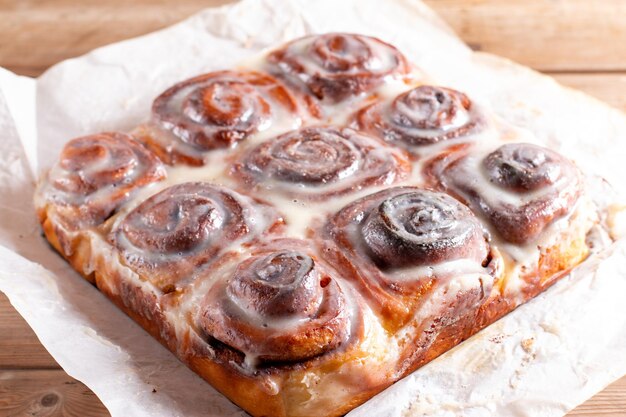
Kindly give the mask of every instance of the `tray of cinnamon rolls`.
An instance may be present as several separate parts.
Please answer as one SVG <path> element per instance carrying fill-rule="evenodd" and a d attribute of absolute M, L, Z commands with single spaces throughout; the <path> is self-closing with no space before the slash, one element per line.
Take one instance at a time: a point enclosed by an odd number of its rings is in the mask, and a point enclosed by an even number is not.
<path fill-rule="evenodd" d="M 588 235 L 600 217 L 586 189 L 585 176 L 572 160 L 533 141 L 530 134 L 503 121 L 477 98 L 431 81 L 394 46 L 369 36 L 346 33 L 312 35 L 280 45 L 235 68 L 204 74 L 179 82 L 155 98 L 147 121 L 127 132 L 98 132 L 68 141 L 54 166 L 40 179 L 35 197 L 38 216 L 48 242 L 85 278 L 206 381 L 253 416 L 292 417 L 341 416 L 539 294 L 586 259 L 591 247 Z"/>

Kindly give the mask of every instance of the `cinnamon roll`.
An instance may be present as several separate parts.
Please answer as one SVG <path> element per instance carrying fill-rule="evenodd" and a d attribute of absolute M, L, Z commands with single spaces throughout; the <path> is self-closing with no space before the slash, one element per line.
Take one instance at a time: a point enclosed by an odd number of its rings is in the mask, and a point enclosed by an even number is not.
<path fill-rule="evenodd" d="M 293 239 L 280 239 L 255 248 L 228 273 L 220 273 L 220 278 L 213 284 L 201 303 L 197 318 L 199 327 L 204 335 L 244 354 L 248 363 L 260 364 L 301 362 L 338 349 L 347 342 L 359 317 L 355 309 L 354 294 L 345 286 L 337 272 L 318 256 L 309 242 Z"/>
<path fill-rule="evenodd" d="M 346 33 L 327 33 L 329 34 L 308 36 L 292 41 L 281 48 L 269 54 L 267 59 L 270 72 L 286 79 L 292 84 L 307 91 L 318 99 L 330 103 L 336 103 L 372 90 L 392 78 L 402 78 L 410 72 L 410 66 L 406 59 L 396 48 L 373 37 Z"/>
<path fill-rule="evenodd" d="M 72 232 L 100 225 L 108 218 L 141 187 L 164 179 L 166 175 L 164 167 L 157 157 L 130 136 L 123 133 L 113 132 L 105 132 L 71 140 L 63 148 L 59 160 L 53 167 L 38 188 L 36 197 L 39 215 L 43 224 L 51 215 L 66 232 Z M 57 238 L 62 254 L 68 255 L 72 253 L 72 239 L 57 227 Z"/>
<path fill-rule="evenodd" d="M 118 250 L 123 261 L 139 274 L 144 276 L 166 293 L 175 291 L 181 279 L 191 276 L 194 271 L 213 260 L 230 245 L 249 242 L 263 233 L 279 226 L 283 221 L 272 208 L 227 189 L 207 183 L 195 182 L 175 185 L 152 196 L 138 206 L 117 223 L 110 234 L 109 239 Z"/>
<path fill-rule="evenodd" d="M 300 125 L 300 108 L 296 97 L 276 79 L 270 75 L 252 71 L 218 71 L 195 77 L 177 84 L 167 90 L 155 99 L 152 108 L 152 122 L 158 129 L 147 127 L 139 130 L 139 136 L 166 161 L 171 164 L 181 162 L 192 165 L 203 165 L 203 154 L 214 149 L 231 147 L 253 134 L 264 131 L 278 123 L 285 123 L 293 128 Z"/>
<path fill-rule="evenodd" d="M 236 178 L 248 188 L 257 188 L 276 189 L 296 196 L 312 199 L 347 193 L 371 186 L 392 184 L 407 177 L 412 168 L 404 152 L 389 147 L 375 139 L 350 129 L 327 126 L 305 128 L 286 133 L 276 138 L 268 140 L 246 153 L 234 167 L 233 172 Z"/>
<path fill-rule="evenodd" d="M 477 154 L 470 154 L 450 162 L 437 175 L 441 185 L 469 203 L 473 209 L 485 216 L 501 238 L 515 244 L 526 244 L 536 240 L 549 225 L 571 212 L 582 192 L 582 183 L 580 171 L 572 162 L 550 149 L 527 143 L 504 144 L 494 151 L 482 157 Z"/>
<path fill-rule="evenodd" d="M 325 253 L 351 277 L 355 280 L 363 292 L 367 293 L 383 317 L 392 328 L 402 327 L 412 316 L 421 302 L 431 296 L 437 287 L 452 281 L 462 282 L 471 289 L 478 288 L 476 304 L 490 290 L 493 280 L 490 248 L 481 224 L 468 208 L 447 194 L 411 187 L 395 187 L 365 197 L 350 204 L 329 218 L 323 234 L 327 237 Z"/>
<path fill-rule="evenodd" d="M 358 128 L 391 143 L 406 148 L 422 147 L 456 138 L 462 138 L 480 132 L 485 126 L 485 119 L 477 105 L 466 95 L 458 91 L 447 88 L 426 85 L 422 85 L 399 95 L 389 102 L 378 102 L 367 106 L 359 111 L 355 116 L 355 123 Z"/>
<path fill-rule="evenodd" d="M 487 220 L 487 225 L 493 232 L 494 244 L 500 247 L 507 260 L 508 277 L 503 284 L 503 293 L 507 303 L 516 304 L 539 293 L 584 259 L 588 255 L 587 233 L 597 221 L 595 204 L 587 197 L 582 198 L 584 186 L 581 173 L 574 163 L 552 150 L 528 143 L 514 143 L 503 145 L 489 153 L 474 152 L 455 156 L 442 156 L 426 168 L 428 174 L 437 184 L 467 202 L 474 211 Z"/>

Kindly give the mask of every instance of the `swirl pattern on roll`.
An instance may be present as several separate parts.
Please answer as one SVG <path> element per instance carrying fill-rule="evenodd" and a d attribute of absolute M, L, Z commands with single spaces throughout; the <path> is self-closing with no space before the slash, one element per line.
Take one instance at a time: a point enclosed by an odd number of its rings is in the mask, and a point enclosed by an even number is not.
<path fill-rule="evenodd" d="M 490 251 L 485 234 L 479 221 L 466 206 L 447 194 L 413 187 L 395 187 L 369 195 L 350 204 L 328 219 L 324 232 L 333 243 L 327 246 L 326 251 L 333 263 L 350 272 L 345 275 L 353 277 L 363 291 L 369 294 L 384 316 L 395 326 L 401 325 L 408 320 L 413 310 L 432 289 L 447 279 L 460 279 L 466 274 L 490 276 L 488 267 Z M 472 284 L 479 287 L 490 285 L 491 280 L 481 279 Z"/>
<path fill-rule="evenodd" d="M 64 146 L 58 162 L 50 171 L 43 189 L 43 197 L 48 201 L 55 204 L 67 227 L 77 229 L 99 225 L 103 222 L 140 187 L 164 179 L 166 175 L 164 167 L 157 157 L 130 136 L 123 133 L 113 132 L 105 132 L 71 140 Z"/>
<path fill-rule="evenodd" d="M 281 224 L 282 220 L 273 209 L 228 189 L 202 182 L 192 182 L 174 185 L 150 197 L 125 216 L 123 220 L 111 231 L 110 239 L 119 250 L 126 263 L 137 272 L 148 277 L 153 283 L 166 292 L 175 291 L 178 281 L 191 275 L 200 267 L 212 261 L 232 243 L 243 244 Z"/>
<path fill-rule="evenodd" d="M 152 111 L 153 122 L 170 132 L 176 140 L 196 151 L 204 152 L 220 148 L 229 148 L 255 133 L 266 130 L 281 118 L 298 118 L 299 106 L 295 96 L 277 80 L 269 75 L 251 71 L 221 71 L 198 76 L 177 84 L 167 90 L 154 100 Z"/>
<path fill-rule="evenodd" d="M 334 238 L 351 249 L 363 249 L 364 253 L 382 270 L 433 265 L 441 262 L 463 258 L 471 258 L 481 263 L 487 256 L 488 250 L 483 231 L 479 221 L 466 206 L 447 194 L 428 190 L 409 187 L 396 187 L 373 194 L 350 204 L 331 218 L 329 225 Z"/>
<path fill-rule="evenodd" d="M 246 185 L 277 189 L 304 198 L 318 198 L 341 194 L 372 186 L 392 184 L 407 177 L 411 169 L 408 159 L 402 151 L 396 150 L 373 138 L 359 133 L 351 129 L 326 126 L 317 126 L 296 130 L 267 141 L 246 153 L 234 169 L 235 176 Z"/>
<path fill-rule="evenodd" d="M 483 157 L 475 154 L 471 154 L 448 163 L 438 175 L 441 185 L 468 201 L 472 207 L 486 217 L 504 240 L 516 244 L 526 244 L 537 239 L 551 223 L 571 212 L 582 192 L 582 178 L 578 169 L 572 162 L 556 152 L 540 146 L 526 143 L 513 143 L 504 145 Z"/>
<path fill-rule="evenodd" d="M 486 245 L 479 223 L 467 208 L 446 194 L 422 190 L 418 192 L 411 192 L 390 197 L 384 200 L 370 211 L 362 226 L 361 232 L 363 240 L 374 261 L 382 268 L 422 266 L 469 256 L 476 248 L 478 252 L 478 260 L 482 261 L 486 256 Z"/>
<path fill-rule="evenodd" d="M 202 302 L 198 319 L 199 325 L 205 335 L 247 355 L 246 361 L 261 363 L 276 362 L 301 362 L 334 350 L 346 343 L 351 334 L 353 323 L 358 319 L 352 293 L 344 289 L 336 272 L 316 255 L 309 242 L 293 239 L 279 239 L 254 249 L 249 257 L 245 258 L 225 277 L 213 285 Z"/>
<path fill-rule="evenodd" d="M 470 135 L 481 131 L 485 124 L 485 119 L 476 105 L 463 93 L 447 88 L 424 85 L 408 91 L 399 95 L 389 102 L 381 102 L 370 105 L 364 108 L 357 113 L 355 118 L 358 128 L 387 141 L 403 147 L 419 147 Z"/>
<path fill-rule="evenodd" d="M 406 59 L 396 48 L 373 37 L 346 33 L 327 33 L 329 34 L 308 36 L 293 41 L 268 55 L 269 71 L 288 80 L 312 94 L 318 99 L 331 103 L 336 103 L 357 95 L 368 92 L 377 87 L 390 78 L 400 78 L 410 73 L 410 66 Z"/>

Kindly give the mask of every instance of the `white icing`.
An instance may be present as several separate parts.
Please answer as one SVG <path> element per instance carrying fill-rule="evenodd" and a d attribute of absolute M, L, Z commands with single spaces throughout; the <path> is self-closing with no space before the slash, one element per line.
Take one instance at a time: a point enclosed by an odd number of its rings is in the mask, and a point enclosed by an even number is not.
<path fill-rule="evenodd" d="M 472 178 L 471 186 L 481 190 L 481 196 L 489 206 L 496 208 L 501 207 L 505 204 L 519 207 L 536 200 L 543 198 L 573 180 L 564 176 L 559 178 L 552 186 L 544 187 L 532 192 L 517 192 L 503 188 L 490 181 L 485 173 L 485 169 L 482 162 L 486 154 L 479 154 L 475 153 L 467 156 L 458 165 L 459 170 L 457 174 L 464 178 Z"/>
<path fill-rule="evenodd" d="M 397 343 L 401 341 L 412 341 L 420 335 L 421 328 L 426 329 L 441 313 L 445 308 L 455 302 L 457 296 L 461 295 L 474 288 L 480 289 L 489 290 L 489 286 L 483 287 L 483 282 L 488 282 L 494 278 L 487 275 L 483 272 L 470 272 L 444 281 L 436 285 L 434 289 L 419 307 L 411 321 L 413 323 L 417 324 L 418 328 L 411 326 L 405 326 L 397 331 L 391 338 Z"/>
<path fill-rule="evenodd" d="M 344 194 L 353 190 L 372 186 L 371 181 L 380 185 L 390 185 L 406 175 L 408 162 L 404 154 L 397 150 L 382 144 L 369 136 L 357 134 L 348 129 L 341 131 L 316 130 L 315 135 L 309 131 L 306 138 L 301 140 L 296 136 L 290 135 L 274 143 L 271 147 L 265 146 L 255 149 L 247 149 L 237 160 L 244 175 L 255 184 L 252 194 L 264 194 L 268 193 L 289 196 L 294 200 L 317 200 L 331 194 Z M 329 172 L 336 177 L 310 184 L 298 180 L 298 176 L 305 175 L 298 171 L 306 172 L 315 171 L 316 167 L 320 173 Z M 320 149 L 327 149 L 328 158 L 318 158 L 311 153 Z M 279 172 L 295 178 L 293 180 L 280 178 Z M 257 165 L 257 159 L 267 166 Z M 311 159 L 307 160 L 307 155 L 311 155 Z M 319 139 L 323 144 L 316 143 Z"/>
<path fill-rule="evenodd" d="M 37 206 L 43 206 L 47 200 L 78 207 L 82 205 L 92 205 L 104 206 L 111 198 L 115 194 L 119 192 L 117 187 L 122 187 L 128 184 L 133 184 L 142 177 L 147 175 L 156 178 L 165 176 L 165 168 L 159 163 L 154 162 L 154 166 L 147 166 L 140 161 L 132 148 L 120 140 L 112 139 L 110 143 L 105 142 L 98 145 L 98 159 L 90 158 L 89 164 L 82 166 L 80 170 L 72 171 L 66 170 L 59 161 L 53 166 L 38 186 L 35 199 Z M 120 162 L 126 164 L 123 180 L 108 184 L 86 194 L 72 192 L 61 189 L 55 184 L 66 184 L 81 181 L 89 183 L 89 178 L 94 178 L 104 172 L 111 170 L 111 166 L 119 166 Z M 107 146 L 109 145 L 115 146 L 127 152 L 128 160 L 116 161 Z M 97 150 L 94 145 L 93 150 Z"/>
<path fill-rule="evenodd" d="M 408 136 L 434 138 L 441 135 L 446 132 L 462 127 L 471 121 L 471 113 L 465 110 L 456 112 L 450 122 L 443 125 L 440 129 L 426 128 L 422 128 L 415 126 L 402 126 L 402 130 L 406 132 Z M 387 120 L 393 120 L 392 111 L 398 112 L 406 116 L 411 120 L 424 120 L 436 125 L 438 112 L 435 110 L 423 108 L 426 106 L 410 106 L 404 101 L 400 100 L 396 102 L 394 109 L 391 105 L 384 106 L 383 117 Z"/>
<path fill-rule="evenodd" d="M 421 277 L 425 279 L 437 277 L 450 277 L 450 286 L 458 286 L 459 289 L 469 289 L 475 286 L 475 282 L 474 277 L 478 275 L 486 275 L 485 268 L 478 262 L 468 259 L 458 259 L 426 266 L 400 268 L 387 272 L 390 281 L 398 282 L 411 281 L 417 276 Z"/>
<path fill-rule="evenodd" d="M 435 265 L 395 270 L 389 273 L 390 278 L 399 282 L 420 277 L 446 276 L 450 278 L 441 281 L 420 307 L 412 321 L 416 323 L 427 323 L 446 304 L 454 301 L 458 293 L 482 286 L 483 282 L 491 279 L 479 263 L 468 260 L 454 260 Z M 253 193 L 254 197 L 272 204 L 283 214 L 286 224 L 285 237 L 306 238 L 311 227 L 319 226 L 328 216 L 353 201 L 386 188 L 388 184 L 376 186 L 321 201 L 306 201 L 291 197 L 283 188 L 270 184 L 263 189 Z M 295 117 L 280 108 L 273 121 L 238 144 L 235 153 L 243 153 L 262 142 L 300 126 L 330 123 L 346 124 L 356 110 L 373 97 L 389 101 L 399 94 L 415 87 L 401 80 L 387 79 L 385 83 L 367 96 L 356 97 L 337 104 L 322 104 L 324 117 L 318 120 L 310 116 Z M 173 185 L 191 181 L 204 181 L 228 187 L 236 187 L 236 182 L 229 174 L 233 150 L 216 150 L 202 154 L 206 164 L 201 167 L 177 166 L 168 168 L 167 179 L 141 189 L 122 207 L 111 221 L 111 226 L 114 230 L 128 213 L 148 197 Z M 379 319 L 367 305 L 358 304 L 356 291 L 349 282 L 340 281 L 349 302 L 350 317 L 356 317 L 358 308 L 363 318 L 365 336 L 360 342 L 359 349 L 369 354 L 361 361 L 393 365 L 402 353 L 402 342 L 414 340 L 416 328 L 407 325 L 392 336 L 384 330 Z M 523 286 L 520 268 L 535 266 L 539 255 L 538 247 L 549 247 L 568 226 L 572 216 L 590 216 L 592 209 L 587 202 L 579 204 L 573 214 L 551 224 L 538 241 L 524 246 L 508 244 L 493 238 L 492 245 L 517 262 L 516 271 L 507 271 L 506 292 L 519 295 Z M 394 186 L 423 186 L 422 168 L 426 161 L 452 144 L 463 143 L 475 143 L 477 148 L 492 149 L 497 142 L 519 138 L 522 133 L 496 119 L 483 108 L 488 123 L 484 129 L 467 136 L 419 148 L 420 159 L 415 162 L 410 177 Z M 205 295 L 215 283 L 231 278 L 237 265 L 231 261 L 212 270 L 211 279 L 200 279 L 190 282 L 178 304 L 163 306 L 167 322 L 172 325 L 179 342 L 196 329 L 187 321 L 195 314 Z M 85 235 L 90 242 L 92 258 L 84 265 L 83 273 L 92 272 L 97 258 L 118 274 L 125 281 L 141 289 L 144 293 L 157 296 L 161 294 L 158 288 L 122 264 L 116 251 L 96 229 L 79 232 L 64 231 L 59 222 L 52 220 L 70 240 Z M 483 179 L 478 179 L 490 202 L 503 201 L 518 205 L 542 195 L 542 191 L 523 196 L 505 192 Z M 186 152 L 191 152 L 187 145 L 171 138 L 171 133 L 150 125 L 142 127 L 160 142 L 174 148 L 180 147 Z M 304 319 L 271 319 L 256 317 L 255 321 L 277 328 L 297 327 Z M 242 247 L 238 241 L 226 243 L 222 253 L 235 252 L 241 260 L 250 255 L 249 249 Z M 243 372 L 252 372 L 257 362 L 257 351 L 246 351 Z M 44 208 L 47 199 L 45 179 L 35 197 L 36 207 Z M 265 68 L 264 54 L 245 63 L 244 68 L 261 69 Z M 480 171 L 480 157 L 468 158 L 465 168 L 468 173 Z M 390 66 L 389 58 L 372 62 L 372 68 L 383 71 Z M 106 280 L 100 283 L 115 295 L 118 289 Z M 310 71 L 321 70 L 310 59 L 305 62 Z M 256 230 L 262 230 L 266 225 L 249 218 Z M 281 388 L 269 380 L 268 389 L 274 393 Z M 294 47 L 303 49 L 309 45 L 309 40 Z M 466 119 L 458 119 L 455 124 L 465 123 Z M 503 131 L 507 131 L 510 136 L 503 139 Z M 59 175 L 54 170 L 51 175 Z"/>
<path fill-rule="evenodd" d="M 350 37 L 343 37 L 348 42 L 353 44 L 348 45 L 346 49 L 352 49 L 356 51 L 359 47 L 359 41 L 363 42 L 367 48 L 370 48 L 371 54 L 371 58 L 365 62 L 365 69 L 374 73 L 384 73 L 394 69 L 398 65 L 397 56 L 389 52 L 389 47 L 379 42 L 363 36 L 359 36 L 358 40 L 354 40 Z M 317 37 L 307 37 L 292 43 L 288 46 L 289 54 L 297 55 L 300 63 L 304 69 L 299 76 L 303 82 L 307 82 L 310 78 L 309 74 L 318 74 L 323 77 L 333 76 L 335 73 L 329 71 L 321 65 L 317 55 L 312 53 L 313 45 Z M 351 75 L 355 75 L 363 72 L 365 70 L 359 67 L 353 66 L 347 71 L 341 71 L 341 74 Z"/>
<path fill-rule="evenodd" d="M 485 221 L 486 227 L 491 228 L 492 238 L 492 246 L 500 250 L 503 255 L 508 258 L 514 267 L 506 273 L 506 280 L 504 287 L 505 294 L 513 299 L 522 300 L 522 290 L 529 284 L 521 278 L 524 274 L 534 270 L 537 266 L 542 250 L 559 245 L 563 232 L 567 231 L 573 235 L 577 233 L 584 233 L 598 222 L 597 209 L 593 201 L 584 194 L 569 213 L 563 217 L 551 223 L 536 240 L 523 245 L 517 245 L 509 243 L 501 239 L 489 224 Z M 572 230 L 572 225 L 576 225 L 581 230 Z"/>
<path fill-rule="evenodd" d="M 299 127 L 307 113 L 296 104 L 296 109 L 279 101 L 270 93 L 274 85 L 254 84 L 255 75 L 240 75 L 236 73 L 218 73 L 214 76 L 204 80 L 197 80 L 185 86 L 178 86 L 176 91 L 168 97 L 162 100 L 155 116 L 155 120 L 161 119 L 143 127 L 153 139 L 160 143 L 165 149 L 175 149 L 185 155 L 189 155 L 203 159 L 208 158 L 212 151 L 205 151 L 195 147 L 193 143 L 187 143 L 190 138 L 185 126 L 187 126 L 195 131 L 200 130 L 209 137 L 218 131 L 227 129 L 218 125 L 209 123 L 203 128 L 205 116 L 199 112 L 194 106 L 185 106 L 185 102 L 191 95 L 208 86 L 220 86 L 224 83 L 232 83 L 239 84 L 250 90 L 251 96 L 240 97 L 244 112 L 236 116 L 237 125 L 246 126 L 250 121 L 254 123 L 254 112 L 260 108 L 256 101 L 257 97 L 269 104 L 269 114 L 260 116 L 258 122 L 247 135 L 246 141 L 262 140 Z M 213 102 L 218 110 L 228 113 L 231 109 L 229 100 L 220 100 L 218 96 Z M 227 94 L 230 90 L 222 88 L 223 92 L 215 94 Z M 186 125 L 181 127 L 176 124 L 180 121 Z M 249 84 L 249 77 L 253 79 Z"/>

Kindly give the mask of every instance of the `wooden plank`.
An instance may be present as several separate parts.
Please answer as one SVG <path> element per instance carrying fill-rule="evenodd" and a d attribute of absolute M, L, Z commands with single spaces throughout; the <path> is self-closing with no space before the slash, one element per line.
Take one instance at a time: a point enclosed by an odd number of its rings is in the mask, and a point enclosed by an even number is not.
<path fill-rule="evenodd" d="M 61 370 L 14 370 L 10 371 L 0 371 L 0 415 L 5 416 L 58 416 L 103 417 L 110 415 L 97 397 L 84 385 L 70 377 Z M 626 376 L 611 385 L 588 401 L 578 407 L 567 415 L 567 417 L 602 416 L 607 417 L 626 417 Z"/>
<path fill-rule="evenodd" d="M 38 417 L 106 417 L 111 416 L 97 397 L 83 384 L 70 377 L 61 370 L 15 370 L 11 371 L 0 371 L 0 416 L 13 417 L 29 416 Z"/>
<path fill-rule="evenodd" d="M 622 0 L 605 0 L 601 1 L 573 0 L 560 1 L 546 0 L 426 0 L 428 4 L 440 14 L 464 40 L 477 49 L 502 55 L 540 70 L 561 71 L 581 70 L 608 71 L 626 70 L 626 3 Z M 95 47 L 153 31 L 172 24 L 206 7 L 232 2 L 232 0 L 188 0 L 168 3 L 166 8 L 162 0 L 139 0 L 129 4 L 121 0 L 102 2 L 91 0 L 43 0 L 36 2 L 0 0 L 0 65 L 24 75 L 36 75 L 58 61 L 83 54 Z"/>
<path fill-rule="evenodd" d="M 608 417 L 626 417 L 626 376 L 609 386 L 589 400 L 568 414 L 567 417 L 572 417 L 591 416 L 595 417 L 599 416 Z"/>
<path fill-rule="evenodd" d="M 556 80 L 564 85 L 583 91 L 621 110 L 626 111 L 626 72 L 621 73 L 591 73 L 587 74 L 575 73 L 550 73 Z"/>
<path fill-rule="evenodd" d="M 57 369 L 60 367 L 53 358 L 41 344 L 35 334 L 25 321 L 16 311 L 11 305 L 7 298 L 4 294 L 0 293 L 0 336 L 0 369 L 50 368 Z"/>
<path fill-rule="evenodd" d="M 99 46 L 151 32 L 178 22 L 204 8 L 231 2 L 233 0 L 189 0 L 165 3 L 158 0 L 141 0 L 134 2 L 126 2 L 122 0 L 102 1 L 86 0 L 44 0 L 36 2 L 4 1 L 0 3 L 0 66 L 23 75 L 36 76 L 55 63 L 68 58 L 81 55 Z"/>
<path fill-rule="evenodd" d="M 205 7 L 226 3 L 231 0 L 187 0 L 168 5 L 166 13 L 158 0 L 141 0 L 129 6 L 123 5 L 123 0 L 112 0 L 104 4 L 94 1 L 63 0 L 59 2 L 47 0 L 24 7 L 19 2 L 0 1 L 0 21 L 9 23 L 0 25 L 0 39 L 11 39 L 11 42 L 0 42 L 0 65 L 22 74 L 36 76 L 52 64 L 68 57 L 82 54 L 98 46 L 145 33 L 170 25 Z M 552 60 L 559 54 L 570 60 L 585 58 L 580 62 L 571 61 L 561 69 L 578 69 L 584 64 L 586 70 L 607 66 L 589 56 L 591 49 L 602 56 L 600 61 L 612 53 L 593 47 L 584 47 L 586 43 L 607 44 L 622 48 L 619 68 L 626 69 L 626 33 L 623 43 L 618 42 L 622 30 L 626 32 L 626 24 L 611 32 L 611 39 L 601 37 L 602 31 L 595 30 L 593 25 L 604 20 L 599 18 L 589 22 L 579 17 L 582 13 L 570 9 L 579 9 L 586 13 L 588 2 L 573 0 L 558 2 L 543 0 L 520 1 L 430 0 L 430 5 L 442 15 L 467 41 L 478 49 L 501 54 L 542 69 L 553 70 L 557 67 Z M 564 84 L 584 91 L 621 109 L 626 109 L 625 79 L 626 73 L 597 73 L 589 74 L 556 72 L 552 75 Z M 556 21 L 566 21 L 575 29 L 548 41 L 533 40 L 531 46 L 527 41 L 529 31 L 539 38 L 537 31 L 547 30 L 543 26 L 533 31 L 523 25 L 546 18 L 537 13 L 543 10 Z M 612 0 L 594 5 L 591 15 L 602 13 L 607 16 L 619 15 L 626 4 L 621 0 L 615 8 Z M 582 44 L 577 37 L 581 34 L 580 25 L 593 32 L 594 40 L 586 36 Z M 571 48 L 571 42 L 580 45 L 574 52 Z M 521 16 L 513 22 L 511 16 Z M 513 45 L 522 45 L 521 50 Z M 560 18 L 553 16 L 561 12 Z"/>
<path fill-rule="evenodd" d="M 622 0 L 604 0 L 600 1 L 576 0 L 426 0 L 459 35 L 465 41 L 476 49 L 493 53 L 510 58 L 520 63 L 544 71 L 569 71 L 573 70 L 618 71 L 626 70 L 626 2 Z"/>

